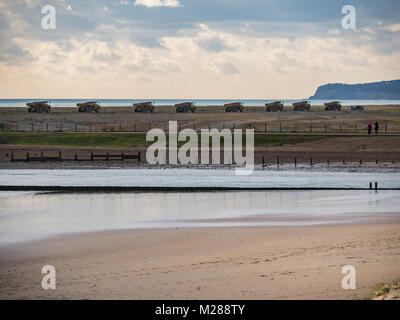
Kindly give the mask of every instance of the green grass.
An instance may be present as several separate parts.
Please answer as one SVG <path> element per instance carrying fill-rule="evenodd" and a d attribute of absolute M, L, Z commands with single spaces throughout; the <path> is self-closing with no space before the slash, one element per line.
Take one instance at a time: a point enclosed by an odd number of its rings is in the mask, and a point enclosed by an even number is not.
<path fill-rule="evenodd" d="M 100 147 L 104 148 L 133 147 L 143 147 L 151 145 L 154 142 L 146 142 L 146 133 L 118 133 L 114 132 L 96 133 L 58 133 L 36 132 L 23 132 L 15 133 L 6 132 L 0 134 L 0 144 L 31 145 L 77 147 Z M 280 146 L 290 144 L 295 144 L 323 139 L 328 137 L 324 136 L 281 135 L 277 135 L 255 134 L 255 147 L 270 146 Z M 243 140 L 245 144 L 245 136 Z"/>

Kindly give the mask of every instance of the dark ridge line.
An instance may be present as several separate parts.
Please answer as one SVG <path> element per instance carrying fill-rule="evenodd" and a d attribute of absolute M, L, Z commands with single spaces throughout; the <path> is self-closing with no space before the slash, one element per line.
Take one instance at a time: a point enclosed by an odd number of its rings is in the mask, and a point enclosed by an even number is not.
<path fill-rule="evenodd" d="M 101 186 L 10 186 L 0 185 L 0 191 L 37 191 L 60 192 L 199 192 L 222 191 L 307 191 L 330 190 L 344 190 L 342 191 L 351 190 L 400 190 L 400 188 L 381 188 L 375 189 L 355 187 L 281 187 L 253 188 L 243 187 L 245 188 L 237 187 L 145 187 Z"/>

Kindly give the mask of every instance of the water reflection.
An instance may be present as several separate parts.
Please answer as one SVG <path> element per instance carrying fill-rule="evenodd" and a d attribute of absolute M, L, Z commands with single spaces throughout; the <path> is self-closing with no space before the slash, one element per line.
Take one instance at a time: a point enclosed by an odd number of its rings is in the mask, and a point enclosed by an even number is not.
<path fill-rule="evenodd" d="M 268 192 L 218 192 L 196 193 L 116 193 L 94 194 L 35 194 L 20 192 L 12 193 L 8 192 L 6 196 L 0 192 L 0 244 L 46 237 L 51 235 L 75 232 L 137 228 L 153 228 L 195 226 L 279 226 L 381 221 L 391 221 L 400 217 L 398 210 L 400 203 L 400 191 L 381 191 L 377 193 L 370 191 L 272 191 Z"/>

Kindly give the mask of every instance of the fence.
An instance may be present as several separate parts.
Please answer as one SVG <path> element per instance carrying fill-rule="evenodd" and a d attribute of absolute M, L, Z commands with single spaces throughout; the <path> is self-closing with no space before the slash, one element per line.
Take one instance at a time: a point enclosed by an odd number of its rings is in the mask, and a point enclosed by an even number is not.
<path fill-rule="evenodd" d="M 320 123 L 303 121 L 299 122 L 243 122 L 239 124 L 232 122 L 218 122 L 203 124 L 205 123 L 195 123 L 187 121 L 177 121 L 179 131 L 189 128 L 198 131 L 202 129 L 211 129 L 215 128 L 221 130 L 226 128 L 231 129 L 253 129 L 257 133 L 281 133 L 336 134 L 358 134 L 367 132 L 366 128 L 369 121 L 359 121 L 325 122 Z M 146 132 L 152 129 L 157 128 L 168 131 L 168 121 L 142 121 L 120 122 L 88 122 L 84 123 L 62 122 L 10 122 L 4 122 L 0 129 L 1 132 L 78 132 L 82 133 L 87 132 Z M 400 134 L 400 121 L 390 121 L 381 122 L 379 132 L 385 134 Z"/>

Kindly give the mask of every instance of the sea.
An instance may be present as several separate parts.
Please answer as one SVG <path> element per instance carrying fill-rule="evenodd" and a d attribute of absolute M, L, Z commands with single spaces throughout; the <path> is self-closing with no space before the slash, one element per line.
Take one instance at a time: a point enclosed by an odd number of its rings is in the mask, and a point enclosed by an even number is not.
<path fill-rule="evenodd" d="M 400 190 L 283 190 L 257 191 L 258 187 L 366 187 L 372 182 L 377 181 L 382 188 L 400 188 L 400 173 L 388 171 L 376 172 L 366 172 L 358 170 L 354 172 L 334 172 L 289 170 L 283 171 L 256 171 L 252 176 L 236 176 L 233 170 L 167 169 L 135 169 L 127 170 L 111 169 L 109 170 L 0 170 L 0 185 L 65 186 L 115 186 L 180 187 L 191 186 L 214 187 L 238 187 L 255 188 L 255 190 L 210 192 L 102 192 L 98 193 L 78 192 L 0 191 L 0 246 L 72 233 L 127 229 L 206 227 L 249 227 L 270 226 L 274 227 L 324 225 L 358 223 L 385 223 L 398 222 L 400 218 Z"/>
<path fill-rule="evenodd" d="M 261 99 L 257 100 L 239 99 L 228 100 L 218 99 L 153 99 L 149 98 L 139 99 L 98 99 L 94 98 L 86 99 L 49 99 L 44 97 L 40 99 L 0 99 L 0 107 L 26 107 L 26 103 L 30 102 L 48 100 L 52 107 L 76 107 L 76 104 L 87 101 L 97 101 L 102 107 L 124 107 L 131 106 L 135 103 L 146 101 L 152 101 L 156 107 L 157 106 L 173 105 L 179 103 L 187 101 L 191 101 L 197 106 L 222 106 L 225 104 L 233 102 L 241 102 L 246 106 L 263 106 L 267 103 L 275 101 L 281 101 L 286 106 L 290 106 L 292 103 L 304 100 L 309 101 L 311 105 L 322 105 L 333 100 L 318 100 L 296 99 Z M 400 100 L 341 100 L 342 105 L 348 106 L 367 105 L 400 105 Z"/>

